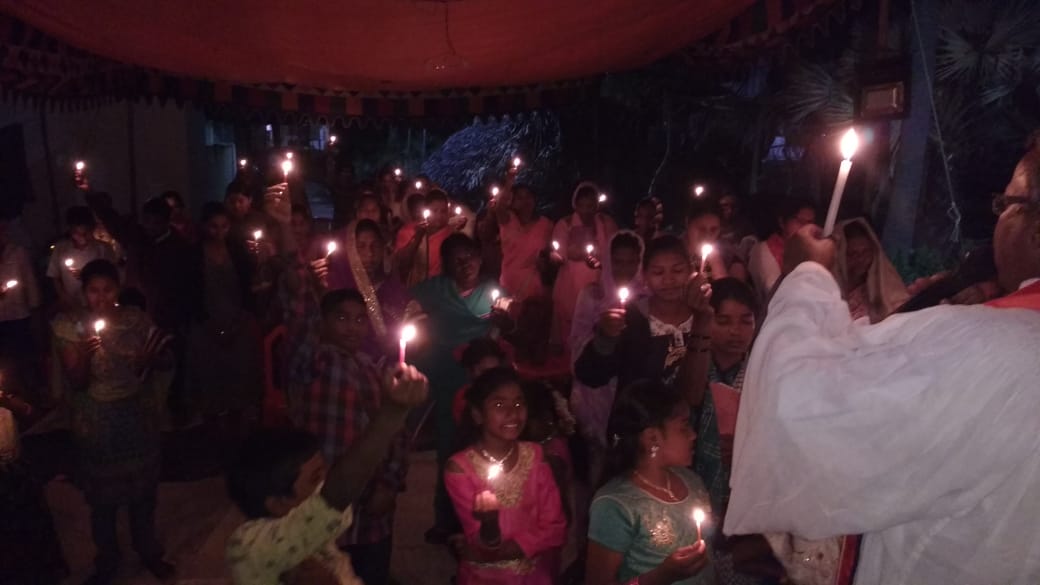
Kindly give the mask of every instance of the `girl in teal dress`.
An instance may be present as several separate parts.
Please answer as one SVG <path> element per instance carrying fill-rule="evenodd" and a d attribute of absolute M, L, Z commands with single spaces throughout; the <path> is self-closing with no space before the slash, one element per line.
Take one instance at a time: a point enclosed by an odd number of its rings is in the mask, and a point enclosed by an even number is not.
<path fill-rule="evenodd" d="M 639 381 L 623 389 L 615 403 L 608 425 L 607 481 L 594 497 L 590 511 L 586 579 L 587 585 L 707 585 L 716 583 L 707 543 L 714 527 L 706 523 L 698 530 L 694 517 L 712 518 L 709 497 L 700 478 L 690 470 L 695 434 L 690 424 L 690 411 L 687 401 L 668 386 L 656 381 Z"/>

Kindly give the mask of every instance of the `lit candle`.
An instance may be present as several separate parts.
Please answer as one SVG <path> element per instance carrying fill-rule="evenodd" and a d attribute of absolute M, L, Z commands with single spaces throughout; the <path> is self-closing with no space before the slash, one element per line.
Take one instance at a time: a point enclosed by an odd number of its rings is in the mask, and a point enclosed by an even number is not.
<path fill-rule="evenodd" d="M 590 243 L 586 245 L 586 250 L 587 254 L 591 255 L 594 251 L 595 250 L 595 246 Z"/>
<path fill-rule="evenodd" d="M 66 258 L 64 261 L 64 266 L 69 269 L 72 269 L 74 265 L 74 260 L 71 258 Z"/>
<path fill-rule="evenodd" d="M 293 162 L 288 159 L 282 162 L 281 165 L 285 182 L 288 182 L 288 177 L 289 173 L 293 170 Z"/>
<path fill-rule="evenodd" d="M 852 165 L 852 158 L 855 154 L 859 144 L 858 136 L 854 129 L 848 130 L 841 139 L 840 148 L 843 159 L 840 166 L 823 230 L 823 236 L 828 237 L 832 235 L 835 225 L 839 208 L 845 187 Z"/>
<path fill-rule="evenodd" d="M 713 244 L 706 243 L 701 246 L 700 256 L 701 254 L 701 267 L 702 271 L 710 281 L 711 278 L 711 265 L 708 261 L 708 257 L 713 253 L 714 249 Z"/>
<path fill-rule="evenodd" d="M 395 168 L 393 172 L 395 177 L 399 179 L 402 176 L 403 172 L 401 168 Z"/>
<path fill-rule="evenodd" d="M 423 182 L 420 180 L 418 180 L 414 182 L 415 189 L 420 190 L 423 188 Z"/>
<path fill-rule="evenodd" d="M 76 161 L 74 166 L 75 170 L 79 173 L 81 173 L 85 170 L 86 164 L 84 161 L 80 160 L 81 161 Z"/>
<path fill-rule="evenodd" d="M 336 252 L 337 248 L 337 244 L 335 241 L 331 241 L 326 244 L 327 253 L 326 258 L 328 258 L 332 253 Z"/>
<path fill-rule="evenodd" d="M 497 462 L 490 465 L 489 464 L 487 478 L 488 482 L 492 482 L 500 476 L 503 471 L 503 466 L 501 462 Z"/>
<path fill-rule="evenodd" d="M 240 168 L 245 169 L 248 163 L 247 159 L 244 158 L 239 160 L 239 164 Z"/>
<path fill-rule="evenodd" d="M 500 192 L 500 188 L 497 186 L 492 186 L 490 190 L 491 194 L 491 197 L 494 198 L 498 196 Z"/>
<path fill-rule="evenodd" d="M 493 289 L 490 294 L 491 294 L 491 298 L 493 305 L 497 302 L 501 295 L 499 289 Z"/>
<path fill-rule="evenodd" d="M 558 241 L 553 240 L 552 243 L 552 247 L 554 251 L 558 252 L 560 249 L 560 245 Z"/>
<path fill-rule="evenodd" d="M 291 160 L 294 158 L 294 154 L 292 151 L 288 151 L 286 154 L 286 159 Z"/>
<path fill-rule="evenodd" d="M 424 209 L 423 212 L 423 219 L 424 221 L 428 221 L 431 215 L 431 211 L 428 209 Z"/>
<path fill-rule="evenodd" d="M 406 348 L 408 343 L 414 340 L 417 334 L 417 331 L 415 326 L 411 324 L 407 324 L 402 329 L 399 344 L 399 364 L 405 364 Z"/>
<path fill-rule="evenodd" d="M 607 195 L 604 193 L 600 193 L 599 196 L 598 200 L 601 204 L 606 202 L 607 200 Z"/>
<path fill-rule="evenodd" d="M 512 165 L 514 169 L 518 169 L 521 165 L 522 161 L 520 157 L 514 157 L 513 162 L 512 160 Z"/>
<path fill-rule="evenodd" d="M 100 336 L 101 331 L 105 329 L 107 323 L 103 319 L 99 319 L 94 322 L 93 327 L 97 336 Z"/>
<path fill-rule="evenodd" d="M 255 230 L 253 233 L 253 237 L 255 241 L 257 241 L 261 240 L 262 236 L 263 235 L 262 230 Z"/>
<path fill-rule="evenodd" d="M 460 216 L 461 216 L 462 212 L 462 207 L 460 206 L 456 206 L 455 209 L 455 215 Z"/>
<path fill-rule="evenodd" d="M 622 305 L 625 305 L 630 295 L 630 290 L 626 287 L 620 287 L 618 290 L 618 297 Z"/>
<path fill-rule="evenodd" d="M 693 510 L 693 519 L 695 523 L 697 532 L 697 538 L 698 542 L 703 541 L 702 534 L 702 525 L 706 517 L 705 513 L 702 509 L 698 507 Z"/>
<path fill-rule="evenodd" d="M 13 279 L 5 282 L 3 289 L 4 291 L 5 292 L 18 286 L 18 281 Z"/>
<path fill-rule="evenodd" d="M 337 142 L 338 138 L 336 135 L 331 135 L 329 139 L 331 144 L 333 144 L 333 145 Z"/>
<path fill-rule="evenodd" d="M 697 185 L 694 187 L 694 191 L 695 197 L 699 197 L 703 195 L 705 191 L 705 187 L 701 185 Z"/>

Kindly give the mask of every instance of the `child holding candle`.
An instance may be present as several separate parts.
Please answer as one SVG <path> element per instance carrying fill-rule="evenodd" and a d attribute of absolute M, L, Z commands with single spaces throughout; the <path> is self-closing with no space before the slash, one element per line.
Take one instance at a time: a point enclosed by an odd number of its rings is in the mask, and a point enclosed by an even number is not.
<path fill-rule="evenodd" d="M 641 585 L 714 584 L 715 578 L 706 539 L 715 529 L 711 525 L 695 525 L 694 514 L 699 508 L 710 518 L 708 495 L 699 477 L 690 470 L 695 433 L 690 425 L 690 408 L 681 395 L 658 381 L 642 381 L 623 388 L 613 409 L 608 427 L 610 445 L 604 477 L 606 482 L 596 495 L 591 506 L 586 576 L 587 585 L 637 584 Z"/>
<path fill-rule="evenodd" d="M 84 206 L 78 206 L 67 209 L 66 216 L 67 236 L 56 242 L 51 253 L 46 274 L 53 284 L 63 308 L 70 309 L 84 304 L 81 283 L 79 279 L 81 269 L 92 260 L 103 259 L 114 263 L 116 259 L 111 247 L 95 239 L 93 235 L 96 225 L 96 219 L 90 209 Z"/>
<path fill-rule="evenodd" d="M 450 459 L 444 472 L 447 489 L 463 527 L 464 535 L 455 542 L 460 558 L 458 585 L 492 583 L 534 585 L 552 585 L 557 577 L 559 551 L 565 542 L 567 525 L 559 492 L 550 467 L 540 445 L 519 441 L 527 420 L 527 407 L 519 376 L 510 368 L 496 368 L 485 373 L 477 379 L 467 397 L 468 407 L 466 429 L 472 439 L 470 446 Z"/>

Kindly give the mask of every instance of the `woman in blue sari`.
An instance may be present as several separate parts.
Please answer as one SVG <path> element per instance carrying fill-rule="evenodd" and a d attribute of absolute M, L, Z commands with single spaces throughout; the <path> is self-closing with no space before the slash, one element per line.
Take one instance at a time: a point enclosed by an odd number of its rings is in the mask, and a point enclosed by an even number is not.
<path fill-rule="evenodd" d="M 498 290 L 504 295 L 496 281 L 480 279 L 481 255 L 479 243 L 464 234 L 456 233 L 448 237 L 441 246 L 442 274 L 421 282 L 412 289 L 412 294 L 428 317 L 424 332 L 425 346 L 419 354 L 410 359 L 430 380 L 433 416 L 436 423 L 438 459 L 441 469 L 454 450 L 454 420 L 452 414 L 452 403 L 455 392 L 467 382 L 467 374 L 454 358 L 454 350 L 476 338 L 487 337 L 496 329 L 510 332 L 514 325 L 504 310 L 497 309 L 492 292 Z M 429 540 L 436 542 L 445 539 L 456 523 L 451 502 L 439 480 L 435 502 L 436 518 L 434 529 L 427 535 Z"/>

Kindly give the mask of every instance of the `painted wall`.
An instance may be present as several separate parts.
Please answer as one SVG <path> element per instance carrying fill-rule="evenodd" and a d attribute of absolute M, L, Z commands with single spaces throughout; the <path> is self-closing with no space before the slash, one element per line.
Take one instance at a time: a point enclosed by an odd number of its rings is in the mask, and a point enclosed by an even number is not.
<path fill-rule="evenodd" d="M 73 164 L 76 159 L 86 160 L 88 176 L 92 189 L 110 192 L 117 210 L 124 214 L 131 211 L 132 192 L 130 162 L 132 156 L 136 163 L 136 199 L 138 208 L 149 198 L 167 190 L 178 190 L 194 213 L 205 201 L 222 198 L 224 188 L 233 176 L 236 158 L 233 145 L 219 143 L 211 123 L 198 111 L 173 105 L 115 103 L 91 110 L 70 112 L 42 111 L 9 101 L 0 105 L 0 125 L 21 124 L 26 158 L 32 189 L 31 198 L 24 210 L 20 226 L 37 250 L 62 230 L 64 209 L 83 202 L 72 181 Z M 44 123 L 49 141 L 51 158 L 49 166 L 44 151 Z M 131 154 L 129 111 L 133 113 L 133 150 Z M 52 173 L 54 187 L 52 192 L 47 173 Z"/>

